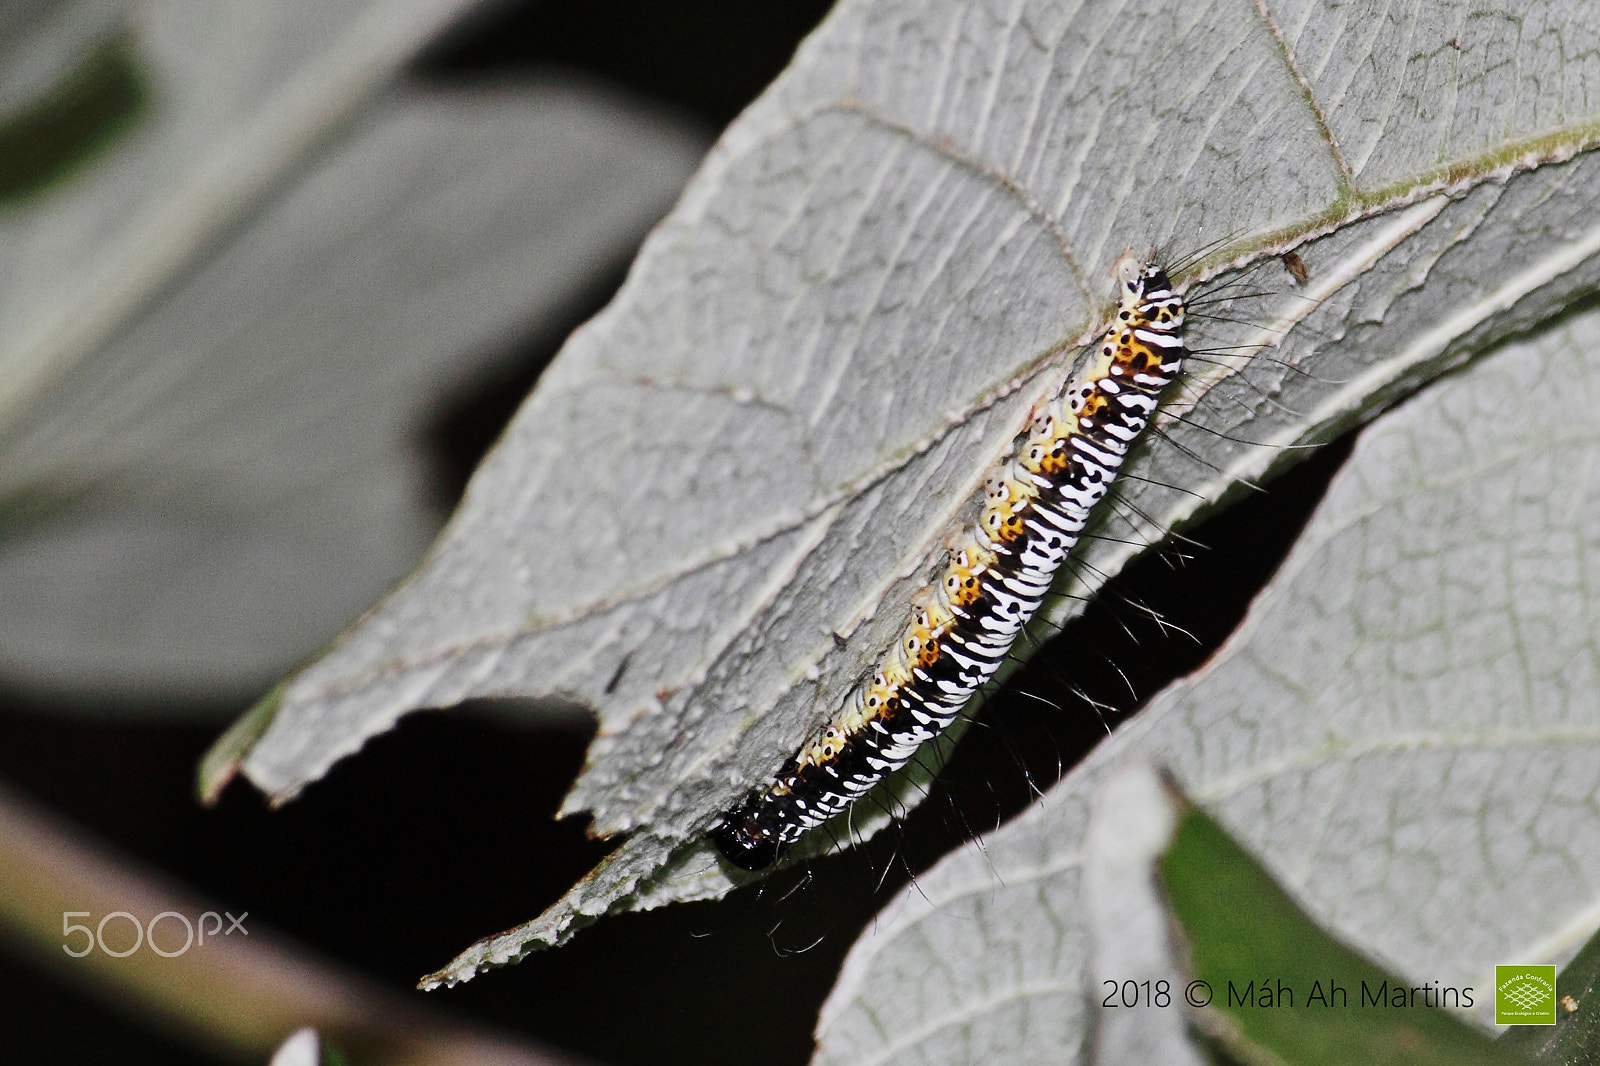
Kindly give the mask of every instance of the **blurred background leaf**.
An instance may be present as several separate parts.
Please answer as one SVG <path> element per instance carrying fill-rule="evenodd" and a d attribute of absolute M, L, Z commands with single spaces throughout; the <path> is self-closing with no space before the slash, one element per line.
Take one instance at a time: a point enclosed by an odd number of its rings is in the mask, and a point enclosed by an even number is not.
<path fill-rule="evenodd" d="M 112 151 L 0 216 L 10 284 L 0 288 L 9 395 L 0 399 L 0 474 L 8 527 L 0 549 L 0 668 L 13 684 L 55 692 L 174 696 L 173 708 L 255 692 L 326 640 L 414 563 L 438 527 L 440 498 L 431 488 L 420 436 L 439 399 L 495 366 L 513 339 L 532 337 L 612 272 L 675 195 L 702 147 L 681 121 L 574 78 L 458 89 L 392 85 L 395 68 L 463 5 L 381 3 L 260 8 L 170 4 L 138 9 L 108 46 L 89 42 L 88 65 L 121 63 L 148 81 L 146 114 Z"/>

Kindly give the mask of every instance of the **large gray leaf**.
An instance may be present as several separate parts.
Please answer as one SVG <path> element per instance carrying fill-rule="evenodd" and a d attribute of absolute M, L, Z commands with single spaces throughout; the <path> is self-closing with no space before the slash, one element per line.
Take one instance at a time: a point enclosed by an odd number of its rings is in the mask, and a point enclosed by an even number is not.
<path fill-rule="evenodd" d="M 965 1052 L 976 1047 L 1003 1049 L 1006 1061 L 1082 1061 L 1090 1028 L 1106 1024 L 1086 993 L 1093 883 L 1083 849 L 1090 803 L 1125 759 L 1154 759 L 1172 768 L 1187 791 L 1229 826 L 1325 926 L 1418 984 L 1476 988 L 1479 1020 L 1492 1021 L 1495 963 L 1562 961 L 1590 937 L 1600 911 L 1600 651 L 1596 647 L 1600 546 L 1600 310 L 1592 308 L 1451 376 L 1367 429 L 1292 553 L 1227 646 L 1199 673 L 1167 690 L 1031 809 L 987 839 L 985 854 L 955 853 L 894 901 L 853 951 L 819 1022 L 819 1062 L 994 1062 Z"/>
<path fill-rule="evenodd" d="M 1575 155 L 1595 141 L 1600 108 L 1584 87 L 1600 56 L 1592 6 L 1531 4 L 1515 19 L 1434 4 L 1397 21 L 1330 3 L 846 3 L 803 47 L 790 71 L 728 131 L 673 214 L 646 245 L 619 300 L 572 340 L 483 467 L 428 563 L 248 723 L 266 731 L 242 764 L 256 784 L 284 799 L 408 710 L 486 694 L 558 694 L 595 707 L 601 728 L 565 809 L 592 811 L 595 831 L 636 835 L 542 919 L 475 947 L 439 976 L 453 980 L 562 936 L 604 911 L 725 891 L 731 880 L 699 836 L 720 810 L 775 768 L 840 700 L 902 622 L 903 605 L 1038 400 L 1059 386 L 1108 309 L 1110 265 L 1125 248 L 1213 249 L 1179 279 L 1192 284 L 1296 245 L 1312 275 L 1299 292 L 1275 266 L 1249 286 L 1277 290 L 1190 331 L 1195 346 L 1235 351 L 1190 375 L 1188 419 L 1135 458 L 1122 497 L 1041 627 L 1055 625 L 1141 546 L 1295 453 L 1282 446 L 1324 439 L 1511 330 L 1547 315 L 1593 284 L 1595 160 Z M 1277 344 L 1277 362 L 1246 358 L 1260 344 Z"/>
<path fill-rule="evenodd" d="M 0 295 L 31 314 L 0 315 L 11 333 L 0 345 L 17 370 L 0 402 L 15 401 L 0 429 L 0 489 L 13 511 L 0 544 L 0 669 L 10 681 L 75 691 L 225 693 L 255 692 L 327 639 L 413 565 L 438 527 L 414 442 L 433 403 L 610 268 L 669 204 L 700 152 L 694 136 L 588 86 L 558 83 L 451 90 L 393 89 L 346 116 L 450 8 L 349 10 L 344 30 L 325 4 L 302 25 L 280 10 L 201 12 L 172 5 L 150 9 L 134 46 L 154 84 L 152 112 L 129 140 L 72 182 L 0 218 L 12 274 Z M 91 287 L 95 271 L 124 254 L 139 256 L 137 268 Z M 102 313 L 116 328 L 104 338 L 80 332 Z M 384 21 L 382 44 L 363 19 Z"/>
<path fill-rule="evenodd" d="M 0 214 L 0 243 L 7 251 L 0 273 L 0 351 L 6 373 L 0 408 L 5 423 L 38 399 L 58 375 L 71 369 L 140 312 L 149 296 L 185 270 L 218 234 L 251 210 L 264 190 L 303 163 L 306 153 L 391 81 L 398 66 L 470 0 L 302 0 L 218 5 L 197 0 L 166 0 L 132 7 L 126 29 L 152 101 L 136 132 L 72 183 L 23 210 Z M 67 46 L 57 35 L 64 17 L 26 21 L 53 56 Z M 76 0 L 65 8 L 94 13 L 108 6 L 96 0 Z M 38 90 L 38 79 L 23 79 L 15 91 Z M 86 14 L 79 31 L 93 31 L 100 23 Z M 89 36 L 76 42 L 85 53 L 97 43 Z"/>
<path fill-rule="evenodd" d="M 6 0 L 0 4 L 0 122 L 22 112 L 62 83 L 84 59 L 85 46 L 114 37 L 132 4 L 128 0 Z"/>

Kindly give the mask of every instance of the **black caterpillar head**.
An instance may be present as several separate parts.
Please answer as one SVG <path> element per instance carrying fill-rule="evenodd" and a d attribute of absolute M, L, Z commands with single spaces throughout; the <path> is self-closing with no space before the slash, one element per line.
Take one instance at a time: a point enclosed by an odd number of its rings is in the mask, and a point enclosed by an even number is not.
<path fill-rule="evenodd" d="M 772 867 L 778 859 L 780 843 L 776 836 L 763 831 L 756 816 L 758 794 L 727 814 L 707 834 L 717 847 L 723 858 L 738 868 L 751 872 L 759 872 Z"/>

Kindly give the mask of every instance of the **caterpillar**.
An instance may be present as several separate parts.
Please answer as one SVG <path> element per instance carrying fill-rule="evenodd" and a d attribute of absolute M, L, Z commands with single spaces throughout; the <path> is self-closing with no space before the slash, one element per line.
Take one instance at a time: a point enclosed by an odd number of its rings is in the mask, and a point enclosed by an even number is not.
<path fill-rule="evenodd" d="M 725 860 L 746 871 L 766 870 L 807 831 L 831 819 L 911 759 L 918 748 L 950 726 L 976 691 L 996 673 L 1022 628 L 1033 617 L 1097 503 L 1105 496 L 1132 444 L 1148 425 L 1162 392 L 1180 375 L 1187 352 L 1182 337 L 1185 305 L 1159 264 L 1126 256 L 1119 264 L 1119 309 L 1086 367 L 1034 418 L 1017 452 L 987 478 L 985 502 L 971 532 L 951 554 L 940 580 L 912 596 L 910 622 L 869 678 L 852 692 L 841 712 L 786 762 L 771 782 L 753 789 L 714 824 L 708 834 Z"/>

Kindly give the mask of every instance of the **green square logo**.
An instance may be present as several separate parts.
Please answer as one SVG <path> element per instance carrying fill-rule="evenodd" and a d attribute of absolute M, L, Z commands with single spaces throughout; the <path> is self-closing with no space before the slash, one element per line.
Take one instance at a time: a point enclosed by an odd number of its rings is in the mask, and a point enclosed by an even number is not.
<path fill-rule="evenodd" d="M 1552 965 L 1496 965 L 1496 1023 L 1504 1025 L 1553 1025 L 1556 1021 L 1556 967 Z"/>

